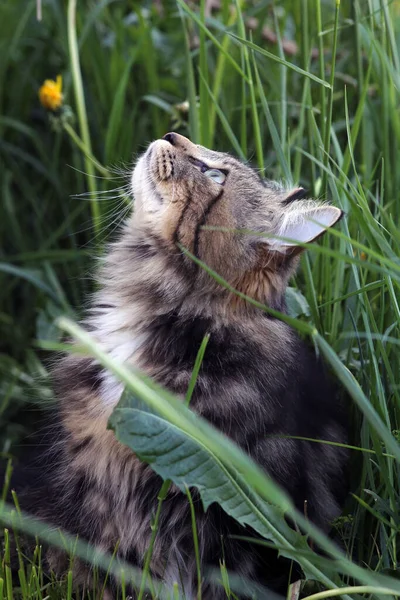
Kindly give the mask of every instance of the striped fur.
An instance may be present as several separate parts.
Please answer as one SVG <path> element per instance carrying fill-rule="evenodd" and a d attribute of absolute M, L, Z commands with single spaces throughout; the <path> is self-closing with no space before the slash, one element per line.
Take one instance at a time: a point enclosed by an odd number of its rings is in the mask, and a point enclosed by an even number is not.
<path fill-rule="evenodd" d="M 344 490 L 343 477 L 346 453 L 338 447 L 278 437 L 292 435 L 345 442 L 344 418 L 323 367 L 311 351 L 286 324 L 263 313 L 224 288 L 182 253 L 177 244 L 185 246 L 238 290 L 280 311 L 285 311 L 284 293 L 289 279 L 296 269 L 300 248 L 278 238 L 295 231 L 299 241 L 310 241 L 325 231 L 306 217 L 329 225 L 336 221 L 341 212 L 302 198 L 303 192 L 260 179 L 254 170 L 230 156 L 205 149 L 174 133 L 152 143 L 138 162 L 132 175 L 132 191 L 135 199 L 134 212 L 110 248 L 99 274 L 100 291 L 96 294 L 85 324 L 103 348 L 118 360 L 137 367 L 176 394 L 184 396 L 204 333 L 211 335 L 193 397 L 192 408 L 235 441 L 290 493 L 301 511 L 306 503 L 309 518 L 326 530 L 339 512 Z M 118 542 L 120 555 L 140 567 L 150 540 L 151 526 L 161 480 L 107 429 L 107 421 L 122 392 L 121 385 L 90 358 L 71 354 L 61 359 L 53 374 L 59 402 L 60 434 L 55 442 L 59 453 L 46 486 L 52 490 L 50 504 L 39 500 L 37 514 L 111 552 Z M 229 536 L 246 532 L 214 505 L 204 514 L 195 494 L 199 545 L 203 566 L 217 566 L 223 556 L 228 568 L 281 592 L 287 583 L 286 565 L 271 552 Z M 163 507 L 151 565 L 153 575 L 168 582 L 179 581 L 188 598 L 194 598 L 197 584 L 189 509 L 185 497 L 172 487 Z M 204 584 L 203 598 L 217 600 L 226 596 L 220 590 Z M 226 177 L 222 185 L 207 177 L 205 169 L 220 169 Z M 64 568 L 59 553 L 50 552 L 49 561 L 56 570 Z"/>

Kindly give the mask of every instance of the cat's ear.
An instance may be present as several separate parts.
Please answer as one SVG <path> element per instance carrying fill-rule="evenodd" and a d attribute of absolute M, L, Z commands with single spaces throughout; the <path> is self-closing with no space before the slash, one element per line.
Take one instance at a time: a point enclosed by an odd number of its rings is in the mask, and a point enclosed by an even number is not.
<path fill-rule="evenodd" d="M 325 233 L 327 229 L 335 225 L 344 213 L 339 208 L 329 205 L 319 205 L 315 202 L 311 200 L 298 200 L 302 191 L 300 188 L 291 192 L 287 197 L 283 203 L 283 211 L 281 217 L 276 226 L 275 231 L 277 238 L 271 238 L 267 241 L 274 249 L 282 251 L 286 248 L 291 247 L 295 247 L 300 244 L 312 242 Z M 287 238 L 287 240 L 283 239 L 278 238 Z"/>

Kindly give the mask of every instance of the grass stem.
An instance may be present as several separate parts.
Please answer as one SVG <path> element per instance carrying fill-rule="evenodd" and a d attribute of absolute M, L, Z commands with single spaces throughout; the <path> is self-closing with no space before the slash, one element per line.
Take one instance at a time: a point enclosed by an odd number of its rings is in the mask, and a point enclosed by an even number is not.
<path fill-rule="evenodd" d="M 81 69 L 80 65 L 78 44 L 76 26 L 76 14 L 77 0 L 68 0 L 68 39 L 70 58 L 72 78 L 74 86 L 75 100 L 82 141 L 84 145 L 84 157 L 85 167 L 87 174 L 87 186 L 93 198 L 91 205 L 93 225 L 96 236 L 100 235 L 101 229 L 100 208 L 98 203 L 95 198 L 96 190 L 96 185 L 94 175 L 94 165 L 92 161 L 89 157 L 93 156 L 88 120 L 85 102 Z"/>

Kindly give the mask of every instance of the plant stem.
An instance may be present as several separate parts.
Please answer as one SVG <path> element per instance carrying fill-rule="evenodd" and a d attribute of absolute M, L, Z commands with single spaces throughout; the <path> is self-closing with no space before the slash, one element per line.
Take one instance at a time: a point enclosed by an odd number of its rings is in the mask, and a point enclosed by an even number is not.
<path fill-rule="evenodd" d="M 321 79 L 325 79 L 324 42 L 322 34 L 321 4 L 321 0 L 316 0 L 316 13 L 317 25 L 318 37 L 319 71 L 319 75 Z M 321 138 L 325 140 L 326 115 L 325 117 L 326 103 L 326 91 L 324 86 L 321 86 L 320 90 L 321 98 Z"/>
<path fill-rule="evenodd" d="M 154 545 L 158 530 L 158 526 L 163 502 L 167 496 L 172 482 L 167 478 L 163 483 L 158 496 L 158 502 L 157 509 L 152 528 L 152 532 L 149 547 L 146 553 L 144 567 L 138 598 L 138 600 L 142 600 L 145 589 L 146 581 L 150 566 Z M 189 405 L 194 389 L 210 336 L 207 333 L 204 337 L 196 357 L 195 363 L 185 399 L 186 406 Z M 198 551 L 198 544 L 195 546 L 197 570 L 198 568 L 199 586 L 198 599 L 200 600 L 201 596 L 200 562 Z M 187 488 L 187 493 L 191 509 L 192 519 L 192 525 L 195 529 L 195 521 L 193 525 L 194 516 L 193 509 L 193 505 L 189 490 Z"/>
<path fill-rule="evenodd" d="M 162 486 L 158 495 L 158 502 L 156 514 L 154 520 L 149 547 L 147 551 L 145 556 L 145 560 L 138 598 L 138 600 L 143 600 L 143 595 L 145 591 L 146 581 L 148 573 L 150 569 L 150 565 L 153 552 L 153 549 L 158 530 L 158 526 L 161 513 L 162 504 L 168 493 L 172 481 L 168 479 L 163 482 Z"/>
<path fill-rule="evenodd" d="M 186 485 L 186 492 L 188 499 L 190 507 L 191 518 L 193 539 L 195 556 L 196 563 L 197 577 L 197 593 L 196 600 L 201 600 L 202 596 L 202 585 L 201 570 L 200 553 L 199 549 L 197 529 L 196 522 L 196 517 L 193 500 L 190 491 Z"/>
<path fill-rule="evenodd" d="M 218 101 L 226 65 L 226 53 L 228 52 L 231 41 L 230 35 L 225 35 L 222 45 L 224 52 L 219 53 L 215 69 L 213 89 L 213 94 Z M 210 124 L 210 145 L 213 146 L 214 141 L 216 118 L 216 109 L 214 103 L 211 103 L 210 108 L 210 114 L 209 118 Z M 237 12 L 233 10 L 230 15 L 228 23 L 226 25 L 226 29 L 230 29 L 235 22 L 237 17 Z"/>
<path fill-rule="evenodd" d="M 71 65 L 71 71 L 75 95 L 75 99 L 81 136 L 86 152 L 84 157 L 88 188 L 93 198 L 91 205 L 94 230 L 97 237 L 100 232 L 100 212 L 98 203 L 95 198 L 97 190 L 94 175 L 94 166 L 89 157 L 93 155 L 87 117 L 83 88 L 82 77 L 79 59 L 78 41 L 76 31 L 76 10 L 77 0 L 69 0 L 68 5 L 68 41 Z"/>
<path fill-rule="evenodd" d="M 362 593 L 375 594 L 386 595 L 399 596 L 400 594 L 392 589 L 388 588 L 381 587 L 365 586 L 350 586 L 346 587 L 328 590 L 323 591 L 306 597 L 304 600 L 319 600 L 336 596 L 340 596 L 344 594 L 358 594 Z"/>
<path fill-rule="evenodd" d="M 89 154 L 88 150 L 84 143 L 73 128 L 67 123 L 63 124 L 64 129 L 68 134 L 74 142 L 90 161 L 92 161 L 93 165 L 102 175 L 108 179 L 112 178 L 111 174 L 106 167 L 103 166 L 93 155 L 94 154 Z"/>
<path fill-rule="evenodd" d="M 334 25 L 333 42 L 331 62 L 331 70 L 329 94 L 327 120 L 325 127 L 324 150 L 324 156 L 323 163 L 326 168 L 329 161 L 329 154 L 331 130 L 333 109 L 334 86 L 336 57 L 338 33 L 338 23 L 340 7 L 340 0 L 336 0 L 335 20 Z M 326 197 L 327 189 L 327 172 L 324 170 L 322 188 L 323 197 Z"/>

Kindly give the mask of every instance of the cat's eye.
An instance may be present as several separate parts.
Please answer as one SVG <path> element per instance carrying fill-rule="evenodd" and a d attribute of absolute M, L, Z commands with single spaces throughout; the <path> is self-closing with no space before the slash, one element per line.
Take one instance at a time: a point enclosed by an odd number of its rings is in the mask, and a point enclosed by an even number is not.
<path fill-rule="evenodd" d="M 225 173 L 217 169 L 209 169 L 204 172 L 204 175 L 211 179 L 217 183 L 222 185 L 225 181 L 226 177 Z"/>
<path fill-rule="evenodd" d="M 205 163 L 193 157 L 189 156 L 189 161 L 196 167 L 200 169 L 201 173 L 208 177 L 222 186 L 225 182 L 228 172 L 227 170 L 223 170 L 211 168 Z"/>

